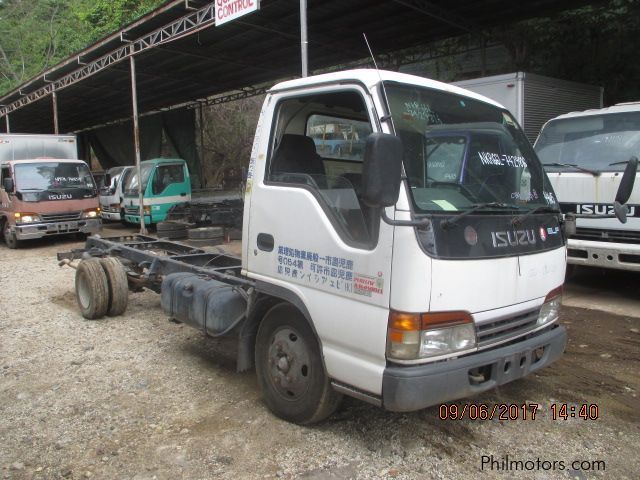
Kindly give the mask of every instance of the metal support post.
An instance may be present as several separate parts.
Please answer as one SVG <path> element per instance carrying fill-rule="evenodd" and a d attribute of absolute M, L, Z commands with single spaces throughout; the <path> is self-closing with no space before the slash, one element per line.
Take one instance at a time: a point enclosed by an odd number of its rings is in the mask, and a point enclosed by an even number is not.
<path fill-rule="evenodd" d="M 132 100 L 133 112 L 134 146 L 136 163 L 136 167 L 138 179 L 139 201 L 140 231 L 140 235 L 145 235 L 147 232 L 145 224 L 143 199 L 145 186 L 142 185 L 141 164 L 139 129 L 139 122 L 137 96 L 136 77 L 135 61 L 133 53 L 130 57 L 131 83 Z"/>
<path fill-rule="evenodd" d="M 199 105 L 199 116 L 200 138 L 200 163 L 199 167 L 200 181 L 200 187 L 203 188 L 205 187 L 204 169 L 204 124 L 203 105 L 201 102 Z"/>
<path fill-rule="evenodd" d="M 300 20 L 301 42 L 301 53 L 302 73 L 302 77 L 308 77 L 308 43 L 307 20 L 307 0 L 300 0 Z"/>
<path fill-rule="evenodd" d="M 6 126 L 6 133 L 11 133 L 10 126 L 10 121 L 9 114 L 8 112 L 5 116 Z"/>
<path fill-rule="evenodd" d="M 53 118 L 54 126 L 54 134 L 58 135 L 59 133 L 59 128 L 58 107 L 57 94 L 55 90 L 52 93 Z"/>

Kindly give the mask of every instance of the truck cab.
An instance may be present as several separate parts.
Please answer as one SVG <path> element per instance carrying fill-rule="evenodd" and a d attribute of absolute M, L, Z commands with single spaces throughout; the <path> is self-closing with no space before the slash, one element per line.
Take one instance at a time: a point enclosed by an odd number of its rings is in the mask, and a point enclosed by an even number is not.
<path fill-rule="evenodd" d="M 16 248 L 25 240 L 72 233 L 87 235 L 100 231 L 101 227 L 97 189 L 86 162 L 77 159 L 77 150 L 74 135 L 36 135 L 2 134 L 0 138 L 0 226 L 6 245 L 10 248 Z"/>
<path fill-rule="evenodd" d="M 169 209 L 177 204 L 191 201 L 191 183 L 188 169 L 185 161 L 181 159 L 172 159 L 160 158 L 141 162 L 141 172 L 142 182 L 139 181 L 135 167 L 124 186 L 124 200 L 125 220 L 130 223 L 140 223 L 139 208 L 139 185 L 143 186 L 143 195 L 144 221 L 146 225 L 151 225 L 165 220 Z"/>
<path fill-rule="evenodd" d="M 640 102 L 635 102 L 562 115 L 551 120 L 543 127 L 535 144 L 535 149 L 543 164 L 558 196 L 563 212 L 577 216 L 576 231 L 568 240 L 568 264 L 599 267 L 640 272 L 640 188 L 636 182 L 628 202 L 627 220 L 623 224 L 615 218 L 601 218 L 614 213 L 614 200 L 629 159 L 638 156 L 640 151 Z"/>
<path fill-rule="evenodd" d="M 526 375 L 556 360 L 564 350 L 567 332 L 557 322 L 566 261 L 565 239 L 560 227 L 561 213 L 552 187 L 536 155 L 514 118 L 502 106 L 480 95 L 434 81 L 398 73 L 354 70 L 289 81 L 276 85 L 265 99 L 253 146 L 246 191 L 243 240 L 243 273 L 255 281 L 258 289 L 288 301 L 309 324 L 321 348 L 323 366 L 334 390 L 400 411 L 413 410 L 476 393 Z M 286 417 L 286 406 L 304 395 L 304 374 L 291 376 L 288 359 L 297 357 L 299 332 L 290 326 L 272 337 L 279 347 L 256 350 L 258 374 L 263 389 L 274 399 L 269 407 Z M 370 134 L 361 155 L 321 157 L 314 141 L 318 115 L 324 123 L 348 125 Z M 402 159 L 402 181 L 398 173 L 396 192 L 380 204 L 379 193 L 396 181 L 384 165 Z M 396 151 L 384 142 L 376 146 L 381 135 L 394 135 L 401 145 Z M 385 162 L 371 161 L 381 150 L 388 150 Z"/>
<path fill-rule="evenodd" d="M 100 199 L 101 215 L 103 220 L 116 221 L 124 221 L 124 185 L 135 168 L 131 166 L 125 166 L 123 167 L 114 167 L 108 170 L 110 179 L 110 183 L 101 188 L 99 197 Z"/>

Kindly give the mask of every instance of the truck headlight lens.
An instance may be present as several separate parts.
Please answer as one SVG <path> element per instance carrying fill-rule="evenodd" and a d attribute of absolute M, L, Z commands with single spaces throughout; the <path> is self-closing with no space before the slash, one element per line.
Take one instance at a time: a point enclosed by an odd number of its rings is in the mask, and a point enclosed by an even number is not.
<path fill-rule="evenodd" d="M 559 316 L 562 298 L 562 286 L 561 286 L 554 289 L 547 295 L 539 313 L 537 324 L 541 326 L 542 325 L 548 324 L 558 319 Z"/>
<path fill-rule="evenodd" d="M 89 209 L 84 211 L 82 217 L 85 218 L 96 218 L 100 216 L 100 208 L 97 208 L 93 209 Z"/>
<path fill-rule="evenodd" d="M 470 314 L 466 312 L 405 313 L 392 311 L 389 317 L 389 322 L 387 348 L 387 355 L 390 359 L 405 360 L 415 360 L 425 358 L 437 357 L 454 353 L 465 352 L 475 349 L 477 344 L 476 337 L 475 325 Z"/>
<path fill-rule="evenodd" d="M 145 205 L 143 207 L 143 211 L 145 215 L 150 215 L 151 213 L 151 206 Z"/>
<path fill-rule="evenodd" d="M 32 223 L 39 222 L 42 220 L 41 219 L 38 214 L 34 213 L 20 213 L 16 212 L 14 215 L 16 223 Z"/>

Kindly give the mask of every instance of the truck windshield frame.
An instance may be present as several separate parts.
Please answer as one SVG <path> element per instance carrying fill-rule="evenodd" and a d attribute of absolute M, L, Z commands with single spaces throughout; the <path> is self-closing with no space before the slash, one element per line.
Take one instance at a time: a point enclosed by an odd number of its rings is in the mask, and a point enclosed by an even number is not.
<path fill-rule="evenodd" d="M 136 169 L 133 169 L 132 174 L 127 178 L 126 183 L 124 187 L 124 192 L 126 196 L 138 195 L 138 173 Z M 155 164 L 141 164 L 141 170 L 143 190 L 143 194 L 145 193 L 148 185 L 151 174 L 155 170 L 156 166 Z"/>
<path fill-rule="evenodd" d="M 23 192 L 37 192 L 67 190 L 96 190 L 96 186 L 91 174 L 87 165 L 83 163 L 59 161 L 61 162 L 35 162 L 15 164 L 14 169 L 16 191 Z"/>
<path fill-rule="evenodd" d="M 535 144 L 535 150 L 538 156 L 550 171 L 577 171 L 571 165 L 599 172 L 608 171 L 623 171 L 630 156 L 637 156 L 640 149 L 640 111 L 623 112 L 571 117 L 551 120 L 543 128 Z"/>
<path fill-rule="evenodd" d="M 395 82 L 384 82 L 396 134 L 404 141 L 404 164 L 412 205 L 416 213 L 448 216 L 473 209 L 475 205 L 486 203 L 513 205 L 513 210 L 521 213 L 545 206 L 559 208 L 552 186 L 538 158 L 518 124 L 508 111 L 488 103 L 451 92 Z M 501 208 L 486 208 L 477 214 L 509 215 L 514 213 Z"/>

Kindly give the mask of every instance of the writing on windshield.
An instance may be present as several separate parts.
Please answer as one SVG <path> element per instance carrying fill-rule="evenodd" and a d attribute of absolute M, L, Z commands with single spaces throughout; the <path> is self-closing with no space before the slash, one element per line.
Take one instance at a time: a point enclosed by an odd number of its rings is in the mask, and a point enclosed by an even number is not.
<path fill-rule="evenodd" d="M 497 205 L 510 205 L 527 210 L 548 204 L 554 198 L 553 191 L 536 155 L 520 128 L 508 112 L 491 104 L 443 91 L 388 82 L 386 88 L 396 133 L 403 141 L 405 170 L 411 190 L 413 204 L 418 212 L 446 212 L 469 210 L 480 204 Z"/>
<path fill-rule="evenodd" d="M 25 191 L 39 191 L 82 188 L 85 189 L 94 189 L 95 185 L 92 177 L 86 164 L 82 163 L 68 162 L 44 162 L 40 163 L 17 164 L 15 167 L 16 185 L 18 190 Z"/>

